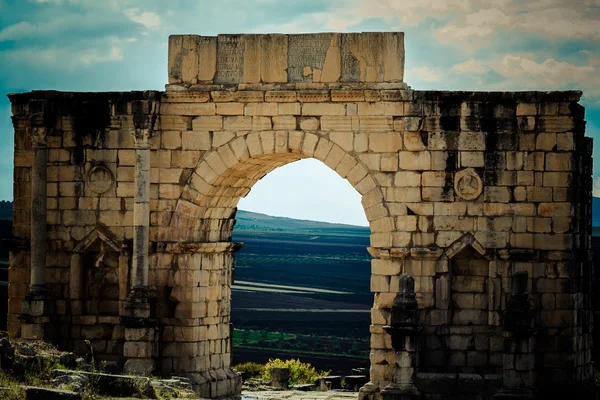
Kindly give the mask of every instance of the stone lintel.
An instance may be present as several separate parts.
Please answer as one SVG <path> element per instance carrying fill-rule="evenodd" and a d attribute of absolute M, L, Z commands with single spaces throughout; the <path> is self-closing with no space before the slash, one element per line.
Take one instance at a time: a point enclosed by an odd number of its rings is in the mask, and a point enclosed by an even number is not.
<path fill-rule="evenodd" d="M 194 243 L 190 242 L 186 243 L 174 242 L 157 242 L 157 252 L 178 254 L 191 253 L 205 253 L 236 252 L 242 248 L 244 244 L 239 242 L 212 242 Z"/>

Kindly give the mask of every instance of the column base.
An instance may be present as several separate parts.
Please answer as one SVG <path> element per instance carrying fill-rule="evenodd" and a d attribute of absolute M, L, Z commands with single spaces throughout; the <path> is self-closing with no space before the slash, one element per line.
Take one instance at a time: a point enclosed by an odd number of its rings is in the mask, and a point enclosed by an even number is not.
<path fill-rule="evenodd" d="M 31 340 L 43 340 L 48 341 L 52 338 L 51 325 L 51 318 L 54 314 L 54 302 L 50 297 L 50 293 L 44 285 L 32 285 L 29 291 L 22 301 L 22 311 L 19 317 L 21 324 L 21 338 Z"/>
<path fill-rule="evenodd" d="M 126 374 L 136 375 L 143 376 L 149 376 L 153 373 L 156 368 L 156 365 L 153 359 L 128 359 L 125 363 L 123 367 L 123 372 Z"/>
<path fill-rule="evenodd" d="M 384 388 L 381 393 L 384 400 L 416 400 L 421 398 L 421 395 L 418 389 L 413 385 L 401 385 L 393 383 Z"/>
<path fill-rule="evenodd" d="M 154 327 L 154 291 L 152 288 L 145 286 L 132 288 L 125 303 L 124 310 L 124 314 L 121 318 L 122 323 L 127 326 L 135 327 L 139 326 L 143 327 L 152 325 Z"/>
<path fill-rule="evenodd" d="M 496 400 L 534 400 L 537 398 L 530 389 L 526 388 L 519 388 L 503 387 L 499 392 L 494 395 L 491 399 Z"/>
<path fill-rule="evenodd" d="M 362 386 L 359 390 L 358 400 L 374 400 L 374 396 L 378 391 L 378 385 L 371 381 Z"/>
<path fill-rule="evenodd" d="M 134 287 L 129 294 L 124 307 L 124 315 L 121 316 L 121 323 L 124 328 L 124 333 L 125 339 L 123 351 L 123 355 L 126 360 L 123 369 L 124 373 L 147 376 L 151 375 L 156 370 L 156 364 L 154 358 L 156 355 L 156 339 L 157 322 L 154 316 L 154 291 L 148 287 Z"/>
<path fill-rule="evenodd" d="M 200 373 L 193 373 L 175 374 L 190 377 L 194 391 L 202 398 L 211 399 L 241 399 L 242 380 L 241 377 L 237 372 L 230 368 L 223 368 L 221 369 L 211 370 Z"/>

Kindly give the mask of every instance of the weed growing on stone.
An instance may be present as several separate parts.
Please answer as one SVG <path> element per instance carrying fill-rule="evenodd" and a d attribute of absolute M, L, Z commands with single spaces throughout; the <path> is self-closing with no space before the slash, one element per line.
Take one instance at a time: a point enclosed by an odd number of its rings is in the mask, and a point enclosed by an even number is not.
<path fill-rule="evenodd" d="M 52 371 L 56 369 L 66 369 L 66 367 L 59 362 L 55 357 L 47 357 L 43 358 L 37 358 L 37 362 L 31 362 L 25 372 L 25 384 L 33 386 L 48 386 L 48 382 L 52 379 Z"/>

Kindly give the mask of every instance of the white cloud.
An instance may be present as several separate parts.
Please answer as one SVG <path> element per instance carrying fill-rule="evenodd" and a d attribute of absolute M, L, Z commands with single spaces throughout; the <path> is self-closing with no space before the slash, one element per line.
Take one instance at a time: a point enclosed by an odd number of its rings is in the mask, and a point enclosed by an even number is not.
<path fill-rule="evenodd" d="M 438 73 L 448 80 L 460 81 L 468 78 L 476 81 L 482 85 L 481 89 L 496 90 L 546 90 L 569 89 L 580 89 L 584 91 L 584 97 L 593 102 L 600 102 L 600 58 L 592 56 L 592 53 L 588 53 L 588 62 L 582 66 L 548 57 L 542 61 L 537 61 L 534 54 L 508 54 L 486 61 L 472 59 L 455 65 L 448 70 L 438 69 Z M 493 83 L 484 81 L 485 75 L 490 72 L 495 72 L 501 80 Z M 456 79 L 456 74 L 461 79 Z"/>
<path fill-rule="evenodd" d="M 29 40 L 37 42 L 60 41 L 67 41 L 71 42 L 96 40 L 103 37 L 130 34 L 141 29 L 120 12 L 115 14 L 112 10 L 106 8 L 97 10 L 88 7 L 83 14 L 60 9 L 48 12 L 48 16 L 27 19 L 0 29 L 0 40 L 24 41 L 23 45 L 30 45 Z"/>
<path fill-rule="evenodd" d="M 129 17 L 131 21 L 138 23 L 149 29 L 154 29 L 160 27 L 161 21 L 159 15 L 153 12 L 146 11 L 140 12 L 140 9 L 135 8 L 124 10 L 125 14 Z"/>
<path fill-rule="evenodd" d="M 464 42 L 473 43 L 493 35 L 498 27 L 505 27 L 509 26 L 511 18 L 502 11 L 498 9 L 485 9 L 468 14 L 458 23 L 452 23 L 444 26 L 436 32 L 436 37 L 440 40 L 446 42 Z"/>
<path fill-rule="evenodd" d="M 549 58 L 541 62 L 522 56 L 509 54 L 491 63 L 490 67 L 507 79 L 503 86 L 511 86 L 506 89 L 527 89 L 531 90 L 558 89 L 583 89 L 585 98 L 594 103 L 600 102 L 600 58 L 590 57 L 586 65 L 578 65 Z"/>
<path fill-rule="evenodd" d="M 16 24 L 6 27 L 0 31 L 0 41 L 9 40 L 14 40 L 31 36 L 36 33 L 36 28 L 30 23 L 26 21 L 23 21 Z"/>
<path fill-rule="evenodd" d="M 600 197 L 600 177 L 598 177 L 594 179 L 593 184 L 592 195 L 595 197 Z"/>
<path fill-rule="evenodd" d="M 597 65 L 591 65 L 579 66 L 550 58 L 542 62 L 536 62 L 535 60 L 520 56 L 508 54 L 498 61 L 494 63 L 494 69 L 506 77 L 522 80 L 530 81 L 534 84 L 553 88 L 562 86 L 570 82 L 579 82 L 586 81 L 593 77 L 589 75 L 595 75 Z"/>
<path fill-rule="evenodd" d="M 462 13 L 468 11 L 471 7 L 471 0 L 405 0 L 401 1 L 391 0 L 359 0 L 359 8 L 354 8 L 357 15 L 361 15 L 365 18 L 383 18 L 389 21 L 397 20 L 402 24 L 418 24 L 428 17 L 438 19 L 442 19 L 455 12 Z M 351 7 L 345 6 L 344 9 L 352 9 Z"/>
<path fill-rule="evenodd" d="M 36 48 L 23 48 L 5 51 L 0 54 L 0 60 L 4 62 L 19 65 L 38 66 L 48 68 L 67 70 L 73 70 L 77 68 L 84 67 L 103 62 L 119 61 L 123 60 L 123 49 L 116 43 L 105 49 L 92 48 L 84 49 L 74 49 L 62 47 Z"/>
<path fill-rule="evenodd" d="M 585 0 L 574 2 L 559 0 L 530 0 L 526 2 L 518 0 L 344 0 L 333 1 L 328 13 L 331 19 L 327 25 L 328 29 L 335 28 L 345 31 L 350 26 L 371 18 L 380 18 L 385 20 L 392 29 L 405 30 L 407 26 L 417 25 L 431 18 L 439 23 L 433 27 L 436 31 L 436 37 L 443 41 L 460 45 L 484 45 L 488 42 L 483 39 L 493 37 L 501 29 L 513 32 L 520 31 L 549 38 L 586 39 L 600 39 L 600 8 L 597 0 Z M 303 15 L 303 19 L 310 19 L 312 15 Z"/>
<path fill-rule="evenodd" d="M 406 76 L 413 77 L 421 81 L 432 82 L 439 81 L 443 75 L 439 69 L 435 69 L 431 67 L 425 66 L 416 67 L 410 68 L 406 70 Z"/>
<path fill-rule="evenodd" d="M 457 64 L 452 67 L 452 70 L 462 73 L 470 73 L 481 74 L 486 72 L 490 69 L 484 65 L 480 60 L 471 59 L 470 60 Z"/>
<path fill-rule="evenodd" d="M 80 4 L 93 1 L 94 0 L 28 0 L 31 2 L 43 4 L 54 4 L 59 5 L 67 3 L 68 4 Z"/>
<path fill-rule="evenodd" d="M 500 35 L 504 32 L 522 32 L 539 36 L 549 39 L 555 38 L 570 39 L 587 39 L 596 40 L 600 38 L 600 24 L 597 23 L 600 18 L 600 8 L 597 3 L 581 1 L 572 3 L 558 0 L 542 0 L 523 3 L 515 0 L 505 2 L 505 7 L 487 9 L 484 5 L 470 7 L 472 12 L 463 16 L 459 13 L 454 13 L 452 21 L 439 29 L 436 33 L 436 37 L 441 41 L 458 45 L 467 48 L 474 45 L 483 45 L 488 43 L 481 39 Z"/>
<path fill-rule="evenodd" d="M 548 1 L 549 5 L 531 12 L 521 14 L 514 16 L 512 21 L 517 29 L 527 32 L 537 33 L 552 38 L 585 39 L 600 39 L 600 25 L 598 21 L 600 14 L 599 4 L 591 5 L 584 2 L 571 3 L 567 2 Z"/>

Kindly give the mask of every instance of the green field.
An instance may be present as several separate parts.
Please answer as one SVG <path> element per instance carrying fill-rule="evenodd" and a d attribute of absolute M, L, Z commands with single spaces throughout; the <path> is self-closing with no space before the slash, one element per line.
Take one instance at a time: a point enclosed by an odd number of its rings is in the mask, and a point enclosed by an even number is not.
<path fill-rule="evenodd" d="M 304 354 L 334 356 L 339 356 L 368 359 L 369 351 L 369 342 L 364 340 L 360 341 L 354 338 L 324 337 L 316 335 L 305 335 L 291 334 L 280 332 L 271 332 L 266 330 L 257 331 L 238 329 L 234 329 L 233 334 L 233 347 L 239 349 L 250 349 L 267 351 L 272 350 L 294 354 Z"/>
<path fill-rule="evenodd" d="M 352 367 L 363 366 L 369 355 L 370 308 L 374 299 L 369 287 L 371 257 L 366 250 L 369 245 L 369 228 L 281 218 L 239 211 L 232 239 L 245 245 L 236 255 L 232 301 L 233 351 L 235 362 L 265 360 L 275 354 L 282 357 L 309 358 L 321 368 L 348 372 Z"/>

